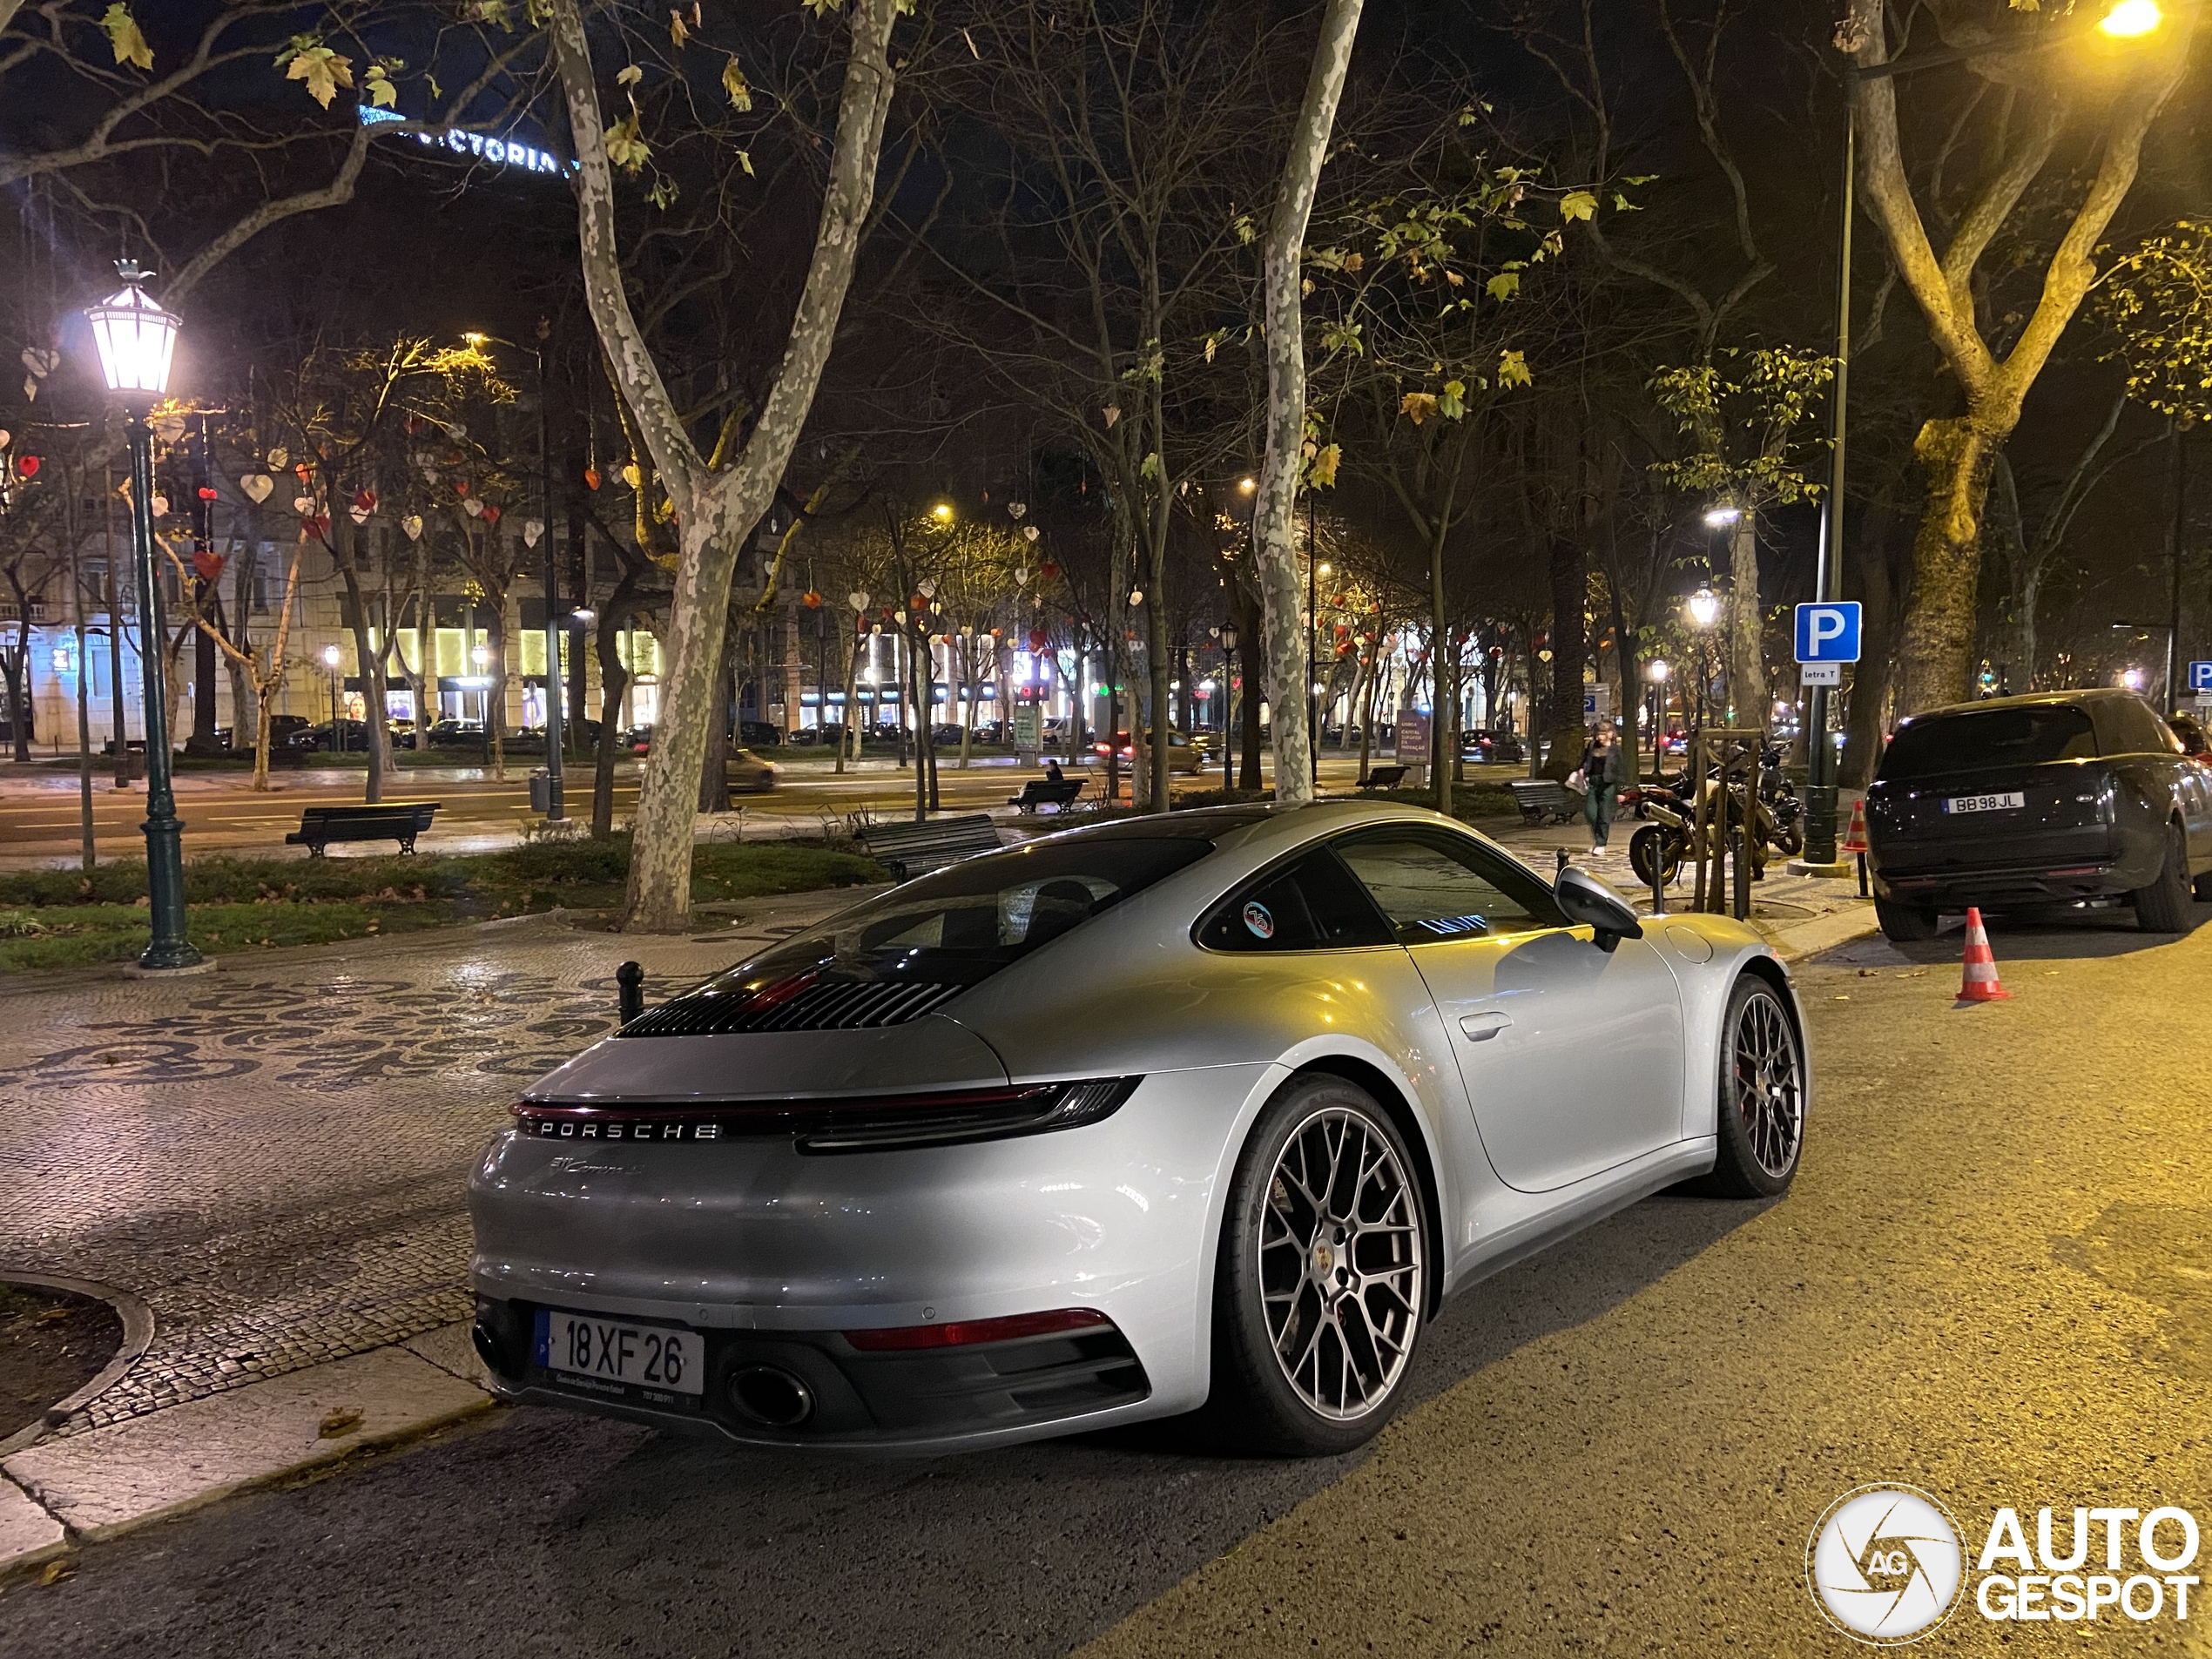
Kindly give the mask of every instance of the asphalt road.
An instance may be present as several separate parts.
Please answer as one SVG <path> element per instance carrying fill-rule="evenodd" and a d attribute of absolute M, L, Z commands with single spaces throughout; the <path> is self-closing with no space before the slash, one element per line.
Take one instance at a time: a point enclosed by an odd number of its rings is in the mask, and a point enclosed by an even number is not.
<path fill-rule="evenodd" d="M 2212 1507 L 2206 1457 L 2212 1389 L 2212 1105 L 2200 1010 L 2212 996 L 2212 927 L 2177 942 L 2140 935 L 2123 920 L 1995 935 L 2009 1003 L 1954 1008 L 1958 934 L 1904 954 L 1872 941 L 1800 970 L 1820 1068 L 1808 1159 L 1794 1193 L 1773 1205 L 1659 1197 L 1476 1289 L 1450 1308 L 1419 1356 L 1413 1406 L 1365 1453 L 1290 1465 L 1219 1458 L 1168 1427 L 949 1460 L 848 1462 L 734 1450 L 584 1417 L 526 1410 L 293 1490 L 251 1494 L 81 1552 L 72 1578 L 0 1593 L 0 1651 L 29 1655 L 1029 1655 L 1096 1643 L 1098 1654 L 1723 1652 L 1799 1656 L 1855 1651 L 1817 1618 L 1803 1584 L 1805 1538 L 1830 1501 L 1864 1481 L 1907 1480 L 1967 1513 L 1999 1503 Z M 1995 1653 L 2012 1633 L 2093 1650 L 2206 1653 L 2194 1622 L 2009 1629 L 1960 1615 L 1918 1650 Z"/>

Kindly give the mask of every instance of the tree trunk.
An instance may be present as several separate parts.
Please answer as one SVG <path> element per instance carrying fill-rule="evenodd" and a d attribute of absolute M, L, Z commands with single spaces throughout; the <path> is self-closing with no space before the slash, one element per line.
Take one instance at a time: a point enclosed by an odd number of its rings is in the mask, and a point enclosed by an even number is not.
<path fill-rule="evenodd" d="M 507 597 L 503 585 L 496 593 L 486 593 L 492 619 L 488 633 L 490 646 L 489 668 L 490 683 L 485 692 L 486 733 L 495 780 L 504 781 L 504 695 L 507 684 L 508 660 Z"/>
<path fill-rule="evenodd" d="M 630 603 L 636 579 L 633 572 L 624 577 L 598 620 L 595 645 L 601 669 L 602 695 L 599 738 L 596 746 L 590 832 L 593 840 L 606 840 L 612 835 L 612 797 L 618 737 L 630 676 L 620 658 L 619 636 L 631 617 Z"/>
<path fill-rule="evenodd" d="M 858 674 L 864 634 L 859 633 L 857 622 L 854 629 L 847 631 L 843 648 L 843 680 L 844 698 L 834 771 L 840 775 L 846 771 L 848 750 L 856 766 L 859 758 L 858 736 L 859 725 L 855 711 Z"/>
<path fill-rule="evenodd" d="M 1732 725 L 1764 730 L 1769 724 L 1771 701 L 1763 658 L 1762 610 L 1757 546 L 1757 513 L 1747 504 L 1731 525 L 1729 537 L 1730 582 L 1725 623 Z"/>
<path fill-rule="evenodd" d="M 727 813 L 731 808 L 727 767 L 731 747 L 733 692 L 744 629 L 725 629 L 722 663 L 712 687 L 711 711 L 705 738 L 698 786 L 698 812 L 706 813 Z"/>
<path fill-rule="evenodd" d="M 1899 712 L 1905 716 L 1966 700 L 1971 697 L 1980 568 L 1980 525 L 1994 460 L 2003 435 L 1981 429 L 1967 416 L 1925 422 L 1913 447 L 1925 477 L 1926 499 L 1912 554 L 1912 602 L 1905 621 Z"/>
<path fill-rule="evenodd" d="M 1552 604 L 1550 700 L 1546 734 L 1550 741 L 1550 752 L 1541 775 L 1563 780 L 1578 767 L 1589 734 L 1583 718 L 1583 676 L 1587 658 L 1587 552 L 1579 536 L 1555 534 L 1550 537 L 1548 572 Z"/>
<path fill-rule="evenodd" d="M 1871 780 L 1881 754 L 1883 707 L 1898 645 L 1898 597 L 1886 541 L 1895 504 L 1892 487 L 1886 482 L 1857 519 L 1854 555 L 1851 561 L 1862 607 L 1861 660 L 1853 667 L 1839 782 L 1848 787 L 1864 788 Z"/>
<path fill-rule="evenodd" d="M 1445 529 L 1439 522 L 1430 538 L 1428 566 L 1432 620 L 1430 646 L 1432 688 L 1431 742 L 1431 774 L 1440 813 L 1450 817 L 1454 777 L 1449 737 L 1450 711 L 1456 704 L 1457 685 L 1447 664 L 1446 641 L 1448 631 L 1444 562 Z"/>
<path fill-rule="evenodd" d="M 1264 448 L 1251 525 L 1256 570 L 1264 603 L 1266 678 L 1271 705 L 1276 799 L 1293 804 L 1312 800 L 1315 787 L 1307 731 L 1310 676 L 1305 629 L 1301 625 L 1292 523 L 1305 435 L 1306 404 L 1301 288 L 1303 244 L 1361 14 L 1361 0 L 1327 0 L 1307 84 L 1292 132 L 1265 246 L 1265 352 L 1268 372 Z"/>
<path fill-rule="evenodd" d="M 733 463 L 711 469 L 691 441 L 630 307 L 616 226 L 615 188 L 579 0 L 549 0 L 550 27 L 576 149 L 580 259 L 590 310 L 620 392 L 678 507 L 679 543 L 668 626 L 661 717 L 642 784 L 623 925 L 641 930 L 682 931 L 689 923 L 697 787 L 736 562 L 745 543 L 772 502 L 812 403 L 833 337 L 868 214 L 894 79 L 887 57 L 896 0 L 860 0 L 849 13 L 852 35 L 822 208 L 809 267 L 779 364 L 752 435 Z"/>

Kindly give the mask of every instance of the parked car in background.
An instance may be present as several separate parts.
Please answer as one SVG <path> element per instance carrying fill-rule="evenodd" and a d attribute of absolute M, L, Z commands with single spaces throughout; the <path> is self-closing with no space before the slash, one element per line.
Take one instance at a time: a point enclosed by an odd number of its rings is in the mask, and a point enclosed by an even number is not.
<path fill-rule="evenodd" d="M 429 732 L 429 740 L 434 746 L 466 745 L 471 746 L 480 745 L 484 740 L 484 730 L 482 722 L 453 718 L 442 718 L 432 725 Z"/>
<path fill-rule="evenodd" d="M 621 734 L 620 745 L 634 754 L 642 756 L 649 752 L 654 728 L 650 723 L 631 727 Z"/>
<path fill-rule="evenodd" d="M 739 743 L 746 745 L 772 747 L 779 745 L 785 739 L 784 728 L 773 723 L 759 720 L 740 720 L 738 724 L 737 738 Z"/>
<path fill-rule="evenodd" d="M 1522 764 L 1526 758 L 1525 751 L 1518 738 L 1509 733 L 1499 733 L 1486 730 L 1472 729 L 1462 733 L 1461 746 L 1462 755 L 1480 764 Z"/>
<path fill-rule="evenodd" d="M 370 729 L 363 720 L 342 718 L 334 723 L 327 721 L 308 726 L 294 733 L 291 742 L 294 748 L 310 752 L 332 751 L 366 753 L 370 746 Z"/>
<path fill-rule="evenodd" d="M 1999 698 L 1932 711 L 1902 723 L 1891 740 L 1865 801 L 1870 855 L 1879 925 L 1893 941 L 1930 938 L 1942 913 L 2117 900 L 2133 906 L 2140 926 L 2158 932 L 2184 931 L 2191 922 L 2191 896 L 2212 899 L 2212 773 L 2192 761 L 2165 723 L 2138 697 L 2123 690 L 2101 689 Z"/>

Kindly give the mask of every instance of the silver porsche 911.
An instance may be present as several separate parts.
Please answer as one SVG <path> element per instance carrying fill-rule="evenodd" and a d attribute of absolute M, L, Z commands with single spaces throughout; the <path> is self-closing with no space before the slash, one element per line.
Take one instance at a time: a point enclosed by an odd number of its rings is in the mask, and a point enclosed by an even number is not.
<path fill-rule="evenodd" d="M 1339 801 L 1295 808 L 1230 806 L 1077 829 L 961 862 L 879 895 L 642 1015 L 534 1086 L 472 1178 L 477 1348 L 511 1399 L 595 1407 L 758 1443 L 940 1452 L 1199 1411 L 1252 1449 L 1325 1454 L 1359 1444 L 1390 1418 L 1424 1327 L 1452 1292 L 1657 1190 L 1689 1180 L 1728 1197 L 1778 1196 L 1796 1174 L 1811 1091 L 1803 1020 L 1786 972 L 1751 928 L 1713 915 L 1643 916 L 1580 870 L 1548 882 L 1494 845 L 1433 813 Z"/>

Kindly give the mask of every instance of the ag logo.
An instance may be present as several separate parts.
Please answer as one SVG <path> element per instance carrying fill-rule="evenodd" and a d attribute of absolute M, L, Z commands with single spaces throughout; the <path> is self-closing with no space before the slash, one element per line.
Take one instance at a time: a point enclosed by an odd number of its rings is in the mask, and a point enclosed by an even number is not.
<path fill-rule="evenodd" d="M 1265 906 L 1257 901 L 1245 903 L 1242 912 L 1242 920 L 1248 931 L 1256 937 L 1264 940 L 1271 938 L 1276 930 L 1276 924 L 1271 913 Z"/>
<path fill-rule="evenodd" d="M 1915 1641 L 1935 1629 L 1956 1607 L 1964 1587 L 1964 1556 L 1957 1528 L 1938 1500 L 1918 1488 L 1904 1486 L 1871 1486 L 1854 1490 L 1831 1506 L 1816 1526 L 1807 1550 L 1807 1579 L 1816 1603 L 1829 1620 L 1852 1638 L 1874 1645 L 1898 1645 Z"/>

